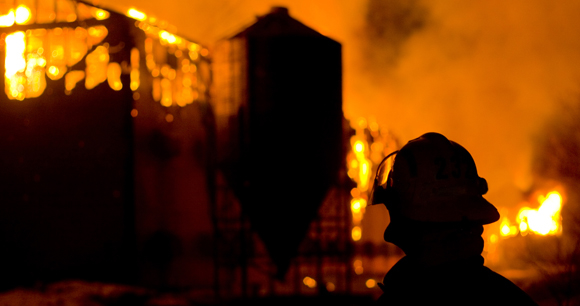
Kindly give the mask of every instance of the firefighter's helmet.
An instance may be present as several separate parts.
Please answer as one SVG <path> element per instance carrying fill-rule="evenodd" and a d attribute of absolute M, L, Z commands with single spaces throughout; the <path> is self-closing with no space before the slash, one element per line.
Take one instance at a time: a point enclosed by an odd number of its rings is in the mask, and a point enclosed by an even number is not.
<path fill-rule="evenodd" d="M 488 189 L 486 180 L 478 176 L 474 160 L 468 151 L 460 145 L 437 133 L 427 133 L 410 141 L 398 151 L 391 154 L 384 159 L 378 167 L 370 200 L 371 204 L 385 204 L 391 215 L 400 215 L 411 220 L 423 222 L 453 222 L 468 221 L 483 224 L 493 223 L 500 218 L 497 209 L 482 196 Z"/>

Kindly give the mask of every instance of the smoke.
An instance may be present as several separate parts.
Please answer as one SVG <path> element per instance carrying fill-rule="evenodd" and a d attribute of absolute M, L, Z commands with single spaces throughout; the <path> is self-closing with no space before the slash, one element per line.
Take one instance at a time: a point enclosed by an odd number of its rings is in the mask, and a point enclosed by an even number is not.
<path fill-rule="evenodd" d="M 580 80 L 580 19 L 576 16 L 580 8 L 580 2 L 569 0 L 547 2 L 542 0 L 486 1 L 445 0 L 439 1 L 368 0 L 364 1 L 332 0 L 311 1 L 307 0 L 221 0 L 209 1 L 169 0 L 164 1 L 100 0 L 102 5 L 123 13 L 130 5 L 173 24 L 181 35 L 210 46 L 218 40 L 234 34 L 276 5 L 287 6 L 292 17 L 343 44 L 344 111 L 347 118 L 374 117 L 382 127 L 390 129 L 403 143 L 428 131 L 438 131 L 466 147 L 475 158 L 480 174 L 488 179 L 490 190 L 488 199 L 498 206 L 513 206 L 519 201 L 520 193 L 531 187 L 533 146 L 548 118 L 555 116 L 558 102 L 576 94 Z"/>
<path fill-rule="evenodd" d="M 425 17 L 426 13 L 425 9 L 416 5 L 417 1 L 411 1 L 393 0 L 389 1 L 379 0 L 369 0 L 365 16 L 366 23 L 364 28 L 365 40 L 361 49 L 361 53 L 365 55 L 366 68 L 377 67 L 388 67 L 396 64 L 397 60 L 401 54 L 405 42 L 414 34 L 424 28 L 426 22 Z"/>
<path fill-rule="evenodd" d="M 374 56 L 361 56 L 355 87 L 345 99 L 347 114 L 354 117 L 374 115 L 382 126 L 387 127 L 404 142 L 428 131 L 438 131 L 465 146 L 474 156 L 481 176 L 486 177 L 490 184 L 489 199 L 498 206 L 512 206 L 517 204 L 520 192 L 531 187 L 533 145 L 549 117 L 554 116 L 559 101 L 577 92 L 580 79 L 580 41 L 576 34 L 580 29 L 580 23 L 574 13 L 580 8 L 580 3 L 569 1 L 550 3 L 542 1 L 494 1 L 466 2 L 458 0 L 420 2 L 405 6 L 399 1 L 381 1 L 381 6 L 370 0 L 367 16 L 395 17 L 394 21 L 381 22 L 367 17 L 370 29 L 360 41 L 371 50 L 359 55 L 370 54 Z M 399 24 L 398 31 L 372 31 L 382 24 L 388 29 Z M 394 32 L 391 40 L 387 34 Z"/>

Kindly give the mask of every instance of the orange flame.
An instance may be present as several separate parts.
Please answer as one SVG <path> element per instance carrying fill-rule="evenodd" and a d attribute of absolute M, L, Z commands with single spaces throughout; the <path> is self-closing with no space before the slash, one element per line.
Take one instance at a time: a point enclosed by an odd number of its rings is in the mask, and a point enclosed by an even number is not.
<path fill-rule="evenodd" d="M 386 152 L 393 149 L 393 141 L 387 133 L 381 132 L 378 123 L 374 120 L 368 120 L 364 118 L 360 118 L 351 122 L 356 134 L 350 138 L 351 150 L 348 154 L 346 163 L 348 168 L 348 176 L 358 185 L 350 191 L 352 196 L 351 205 L 351 210 L 353 217 L 352 240 L 357 241 L 361 240 L 362 234 L 361 222 L 363 218 L 367 204 L 367 193 L 371 188 L 373 169 L 374 166 L 381 162 Z"/>
<path fill-rule="evenodd" d="M 517 215 L 516 220 L 517 225 L 512 225 L 507 217 L 503 218 L 499 228 L 501 236 L 505 238 L 514 236 L 519 233 L 524 236 L 530 233 L 541 235 L 558 235 L 562 233 L 561 219 L 562 197 L 560 193 L 556 191 L 552 191 L 545 195 L 540 195 L 537 200 L 540 205 L 538 209 L 534 209 L 529 207 L 524 207 L 520 209 Z"/>
<path fill-rule="evenodd" d="M 500 234 L 505 237 L 509 237 L 517 235 L 518 231 L 517 227 L 514 225 L 512 225 L 507 217 L 504 217 L 500 225 Z"/>
<path fill-rule="evenodd" d="M 542 205 L 537 209 L 532 209 L 528 207 L 523 207 L 519 212 L 516 219 L 519 223 L 519 230 L 524 236 L 529 231 L 541 235 L 560 235 L 562 230 L 561 220 L 562 196 L 556 191 L 552 191 L 545 196 L 541 195 L 538 197 L 538 201 Z"/>

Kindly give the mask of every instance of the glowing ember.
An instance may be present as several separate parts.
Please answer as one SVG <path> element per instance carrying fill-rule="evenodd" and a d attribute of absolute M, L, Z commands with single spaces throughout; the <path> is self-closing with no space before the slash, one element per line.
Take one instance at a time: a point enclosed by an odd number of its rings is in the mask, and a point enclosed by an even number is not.
<path fill-rule="evenodd" d="M 101 9 L 96 9 L 96 8 L 92 11 L 92 15 L 98 20 L 104 20 L 110 17 L 110 13 L 106 11 Z"/>
<path fill-rule="evenodd" d="M 352 230 L 352 237 L 353 241 L 357 241 L 361 239 L 362 235 L 362 228 L 361 230 L 360 226 L 354 226 Z"/>
<path fill-rule="evenodd" d="M 71 71 L 67 74 L 65 76 L 65 88 L 67 92 L 71 92 L 76 86 L 78 82 L 79 82 L 85 78 L 85 72 L 76 70 L 77 71 Z"/>
<path fill-rule="evenodd" d="M 511 225 L 507 217 L 504 217 L 500 225 L 500 231 L 501 235 L 505 237 L 508 236 L 513 236 L 517 235 L 518 231 L 517 227 L 515 225 Z"/>
<path fill-rule="evenodd" d="M 72 27 L 39 28 L 8 34 L 5 38 L 5 92 L 10 100 L 20 100 L 41 96 L 47 86 L 47 79 L 55 81 L 65 77 L 65 91 L 68 95 L 83 78 L 86 89 L 92 89 L 106 80 L 112 90 L 119 91 L 124 87 L 120 75 L 130 73 L 130 89 L 136 91 L 140 86 L 142 74 L 140 67 L 141 54 L 138 47 L 131 50 L 131 66 L 126 69 L 120 63 L 110 62 L 109 53 L 110 45 L 104 41 L 110 32 L 104 25 L 97 25 L 86 28 L 82 26 Z M 177 105 L 182 107 L 197 101 L 204 101 L 204 94 L 210 87 L 204 83 L 210 80 L 203 75 L 204 70 L 198 72 L 198 65 L 205 65 L 200 56 L 208 57 L 209 51 L 199 45 L 164 30 L 169 25 L 165 22 L 156 20 L 133 8 L 126 13 L 132 18 L 139 20 L 136 24 L 148 37 L 145 42 L 145 51 L 146 65 L 153 78 L 152 94 L 155 100 L 167 107 Z M 4 15 L 0 15 L 0 27 L 9 27 L 17 24 L 22 25 L 61 22 L 72 22 L 79 18 L 84 20 L 93 18 L 100 21 L 110 18 L 110 12 L 96 7 L 74 1 L 59 0 L 59 5 L 46 5 L 49 1 L 36 1 L 36 6 L 19 5 L 3 11 Z M 177 58 L 177 65 L 172 65 L 162 57 L 156 60 L 153 54 L 153 45 L 159 45 Z M 86 71 L 70 70 L 83 60 L 86 60 Z"/>
<path fill-rule="evenodd" d="M 364 269 L 362 265 L 362 261 L 360 259 L 356 259 L 353 263 L 353 267 L 355 272 L 357 275 L 361 275 L 364 271 Z"/>
<path fill-rule="evenodd" d="M 107 69 L 107 80 L 109 85 L 113 90 L 118 91 L 122 89 L 121 75 L 122 71 L 121 66 L 117 63 L 109 63 Z"/>
<path fill-rule="evenodd" d="M 131 64 L 130 81 L 131 79 L 130 87 L 132 91 L 136 91 L 139 88 L 140 84 L 140 79 L 139 64 L 140 56 L 139 51 L 136 47 L 131 50 L 131 56 L 130 58 Z"/>
<path fill-rule="evenodd" d="M 326 289 L 330 292 L 332 292 L 336 290 L 336 287 L 332 282 L 328 282 L 326 285 Z"/>
<path fill-rule="evenodd" d="M 15 16 L 15 22 L 18 24 L 25 24 L 29 21 L 31 20 L 31 15 L 32 17 L 31 11 L 27 6 L 21 5 L 16 9 Z"/>
<path fill-rule="evenodd" d="M 10 10 L 8 14 L 2 15 L 0 17 L 0 27 L 8 27 L 12 26 L 15 22 L 15 17 L 14 10 Z"/>
<path fill-rule="evenodd" d="M 389 146 L 391 139 L 385 134 L 380 131 L 378 124 L 374 121 L 369 121 L 364 118 L 360 118 L 354 121 L 352 127 L 356 133 L 350 138 L 351 150 L 347 156 L 348 176 L 358 185 L 350 191 L 352 196 L 351 205 L 351 210 L 353 217 L 353 226 L 351 234 L 353 241 L 359 241 L 362 237 L 362 229 L 360 225 L 364 215 L 367 204 L 367 193 L 370 189 L 371 177 L 373 173 L 373 166 L 381 162 L 387 151 L 395 149 Z"/>
<path fill-rule="evenodd" d="M 315 280 L 307 275 L 303 280 L 304 285 L 305 285 L 310 288 L 315 288 L 317 284 L 316 280 Z"/>

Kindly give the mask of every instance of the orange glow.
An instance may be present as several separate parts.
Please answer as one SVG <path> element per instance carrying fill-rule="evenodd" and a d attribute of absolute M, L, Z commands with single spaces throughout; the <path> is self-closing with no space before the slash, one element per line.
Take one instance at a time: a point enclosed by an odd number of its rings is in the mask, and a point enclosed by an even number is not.
<path fill-rule="evenodd" d="M 356 159 L 352 159 L 354 160 L 351 160 L 350 164 L 350 168 L 358 168 L 359 163 L 358 162 Z"/>
<path fill-rule="evenodd" d="M 67 40 L 70 38 L 69 33 L 70 28 L 55 28 L 47 32 L 47 38 L 49 42 L 43 52 L 44 56 L 47 58 L 47 76 L 52 80 L 59 80 L 67 73 L 67 53 L 65 53 L 65 45 L 67 45 Z"/>
<path fill-rule="evenodd" d="M 132 109 L 130 115 L 131 113 L 131 116 L 135 118 L 136 117 L 138 116 L 138 110 L 136 109 Z"/>
<path fill-rule="evenodd" d="M 362 141 L 356 141 L 353 147 L 354 151 L 357 153 L 364 153 L 364 145 Z"/>
<path fill-rule="evenodd" d="M 359 241 L 362 237 L 362 231 L 361 224 L 364 216 L 368 198 L 368 192 L 371 186 L 374 165 L 380 163 L 384 157 L 386 150 L 391 149 L 391 144 L 385 134 L 380 133 L 380 129 L 376 121 L 368 121 L 362 117 L 351 122 L 352 129 L 355 129 L 355 135 L 350 138 L 351 150 L 347 155 L 346 166 L 347 164 L 347 174 L 356 184 L 356 188 L 351 189 L 351 207 L 353 226 L 351 233 L 353 241 Z"/>
<path fill-rule="evenodd" d="M 98 20 L 104 20 L 109 18 L 110 14 L 110 13 L 105 10 L 95 8 L 92 12 L 92 15 Z"/>
<path fill-rule="evenodd" d="M 147 15 L 144 13 L 139 11 L 134 8 L 130 8 L 127 13 L 127 16 L 137 20 L 143 21 L 147 19 Z"/>
<path fill-rule="evenodd" d="M 367 191 L 368 189 L 370 178 L 371 169 L 371 165 L 369 161 L 365 159 L 358 162 L 360 163 L 359 172 L 360 170 L 361 185 L 360 187 L 361 191 Z"/>
<path fill-rule="evenodd" d="M 190 51 L 189 54 L 190 59 L 194 61 L 198 59 L 199 57 L 199 55 L 197 51 Z"/>
<path fill-rule="evenodd" d="M 86 65 L 87 63 L 86 72 L 85 87 L 90 90 L 106 80 L 107 80 L 107 69 L 109 62 L 109 58 L 108 49 L 102 46 L 98 46 L 93 52 L 89 53 L 86 57 Z"/>
<path fill-rule="evenodd" d="M 373 132 L 377 132 L 379 131 L 379 127 L 378 123 L 374 120 L 369 123 L 369 129 Z"/>
<path fill-rule="evenodd" d="M 81 27 L 77 27 L 76 29 L 68 28 L 66 31 L 67 41 L 68 39 L 69 55 L 66 59 L 66 63 L 70 68 L 79 62 L 84 58 L 88 51 L 87 41 L 88 33 L 86 29 Z"/>
<path fill-rule="evenodd" d="M 367 121 L 366 119 L 361 117 L 361 118 L 358 119 L 356 123 L 357 123 L 357 126 L 355 126 L 355 129 L 363 129 L 367 128 Z"/>
<path fill-rule="evenodd" d="M 168 122 L 173 122 L 174 118 L 175 117 L 171 114 L 167 114 L 165 117 L 165 120 Z"/>
<path fill-rule="evenodd" d="M 108 83 L 112 90 L 119 91 L 121 90 L 123 86 L 120 78 L 121 76 L 121 68 L 120 64 L 116 63 L 109 63 L 108 67 L 107 68 L 107 79 Z"/>
<path fill-rule="evenodd" d="M 363 218 L 363 213 L 361 212 L 353 212 L 353 224 L 356 225 L 360 225 L 361 222 Z"/>
<path fill-rule="evenodd" d="M 161 87 L 161 105 L 166 106 L 164 107 L 169 107 L 173 105 L 172 92 L 172 84 L 170 80 L 166 78 L 163 78 L 160 83 Z"/>
<path fill-rule="evenodd" d="M 140 73 L 139 69 L 140 65 L 139 66 L 140 56 L 139 51 L 137 48 L 133 48 L 131 51 L 130 59 L 131 63 L 130 83 L 130 87 L 132 91 L 136 91 L 139 88 L 140 84 Z"/>
<path fill-rule="evenodd" d="M 365 199 L 361 198 L 353 198 L 351 201 L 351 211 L 353 215 L 353 224 L 355 225 L 359 225 L 362 220 L 365 207 L 367 206 L 367 203 Z"/>
<path fill-rule="evenodd" d="M 374 288 L 376 286 L 377 282 L 373 279 L 368 279 L 365 284 L 367 288 Z"/>
<path fill-rule="evenodd" d="M 362 208 L 366 206 L 366 201 L 363 199 L 353 199 L 351 202 L 351 210 L 356 213 L 361 211 L 361 207 Z"/>
<path fill-rule="evenodd" d="M 362 230 L 360 226 L 356 226 L 354 227 L 353 228 L 351 234 L 353 241 L 359 241 L 361 239 L 362 235 Z"/>
<path fill-rule="evenodd" d="M 154 100 L 155 101 L 159 102 L 161 99 L 161 82 L 159 78 L 154 78 L 152 82 L 152 96 Z"/>
<path fill-rule="evenodd" d="M 305 285 L 310 288 L 316 288 L 317 282 L 312 278 L 308 276 L 306 276 L 303 280 L 304 285 Z"/>
<path fill-rule="evenodd" d="M 178 38 L 172 34 L 166 31 L 160 31 L 159 34 L 160 41 L 165 42 L 170 44 L 174 44 L 178 42 Z"/>
<path fill-rule="evenodd" d="M 504 217 L 500 225 L 500 231 L 501 235 L 505 237 L 509 237 L 517 235 L 518 231 L 517 227 L 515 225 L 511 225 L 507 217 Z"/>
<path fill-rule="evenodd" d="M 5 61 L 5 92 L 9 99 L 23 100 L 28 97 L 38 97 L 43 93 L 46 87 L 45 70 L 46 60 L 42 57 L 43 51 L 42 45 L 46 30 L 32 30 L 34 31 L 21 32 L 17 32 L 7 35 L 5 39 L 6 46 Z"/>
<path fill-rule="evenodd" d="M 101 43 L 108 34 L 108 29 L 104 26 L 96 26 L 94 27 L 89 27 L 87 30 L 88 36 L 89 34 L 88 41 L 88 46 L 91 47 L 100 43 Z"/>
<path fill-rule="evenodd" d="M 527 233 L 528 230 L 536 234 L 543 235 L 556 235 L 561 233 L 561 216 L 560 214 L 562 206 L 562 196 L 556 191 L 552 191 L 545 196 L 541 195 L 537 198 L 541 206 L 537 209 L 532 209 L 528 207 L 524 207 L 519 211 L 516 219 L 519 223 L 521 233 Z"/>
<path fill-rule="evenodd" d="M 23 72 L 26 67 L 26 62 L 24 58 L 24 54 L 26 46 L 25 40 L 25 36 L 24 32 L 19 31 L 6 36 L 5 40 L 6 46 L 5 69 L 6 70 L 5 75 L 7 77 L 11 77 L 18 72 Z"/>
<path fill-rule="evenodd" d="M 352 151 L 354 154 L 348 157 L 348 162 L 349 168 L 348 175 L 356 181 L 360 190 L 360 191 L 364 192 L 368 190 L 372 167 L 371 161 L 367 157 L 368 154 L 366 149 L 367 145 L 365 140 L 360 139 L 364 136 L 364 131 L 357 131 L 357 134 L 363 134 L 360 136 L 353 136 L 351 140 L 352 144 Z"/>
<path fill-rule="evenodd" d="M 77 83 L 84 79 L 85 75 L 85 71 L 71 71 L 65 75 L 65 87 L 66 91 L 70 92 L 71 91 L 75 88 Z"/>
<path fill-rule="evenodd" d="M 353 263 L 353 267 L 355 272 L 357 275 L 361 275 L 364 271 L 362 264 L 362 261 L 360 259 L 356 259 Z"/>
<path fill-rule="evenodd" d="M 335 285 L 332 282 L 328 282 L 326 285 L 326 289 L 330 292 L 334 292 L 336 289 Z"/>

